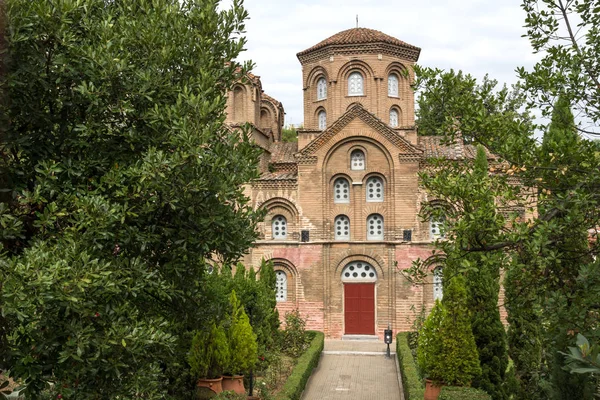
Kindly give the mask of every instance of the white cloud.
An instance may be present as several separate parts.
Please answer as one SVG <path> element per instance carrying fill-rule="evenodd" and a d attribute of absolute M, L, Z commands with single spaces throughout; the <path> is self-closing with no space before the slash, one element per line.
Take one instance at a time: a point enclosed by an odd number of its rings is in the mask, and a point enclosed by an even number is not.
<path fill-rule="evenodd" d="M 501 83 L 516 83 L 515 67 L 530 66 L 539 58 L 533 55 L 527 39 L 520 36 L 526 32 L 523 27 L 525 14 L 520 7 L 520 0 L 504 0 L 500 2 L 485 0 L 453 0 L 448 2 L 440 0 L 423 0 L 419 2 L 408 2 L 380 0 L 375 3 L 361 0 L 306 0 L 291 2 L 283 2 L 279 0 L 246 0 L 245 5 L 250 15 L 246 28 L 248 41 L 247 52 L 243 53 L 241 59 L 251 59 L 257 64 L 253 72 L 260 76 L 265 92 L 281 101 L 286 111 L 286 122 L 297 124 L 303 121 L 301 68 L 295 54 L 342 30 L 356 26 L 355 17 L 359 14 L 359 26 L 378 30 L 421 48 L 420 65 L 461 70 L 481 79 L 486 73 Z"/>

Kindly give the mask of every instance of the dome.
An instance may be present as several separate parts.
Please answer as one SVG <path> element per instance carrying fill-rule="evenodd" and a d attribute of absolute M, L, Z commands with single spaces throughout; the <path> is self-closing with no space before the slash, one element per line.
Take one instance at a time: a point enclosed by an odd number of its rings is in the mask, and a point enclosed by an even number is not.
<path fill-rule="evenodd" d="M 351 45 L 368 45 L 379 44 L 386 48 L 390 46 L 400 48 L 412 56 L 411 59 L 417 60 L 421 49 L 388 35 L 376 30 L 365 28 L 353 28 L 347 30 L 341 31 L 311 47 L 297 54 L 298 58 L 302 60 L 303 56 L 328 47 L 341 47 Z"/>

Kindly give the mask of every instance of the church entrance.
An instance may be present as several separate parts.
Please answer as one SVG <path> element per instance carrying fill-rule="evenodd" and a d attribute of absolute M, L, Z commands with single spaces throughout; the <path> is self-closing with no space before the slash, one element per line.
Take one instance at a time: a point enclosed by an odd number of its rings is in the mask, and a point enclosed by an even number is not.
<path fill-rule="evenodd" d="M 371 283 L 348 283 L 344 285 L 345 305 L 345 334 L 362 334 L 371 335 L 375 334 L 375 305 L 374 292 L 375 284 Z"/>
<path fill-rule="evenodd" d="M 375 335 L 375 283 L 377 276 L 375 269 L 367 263 L 361 262 L 352 262 L 346 266 L 342 272 L 342 281 L 344 284 L 344 306 L 345 334 L 352 334 Z"/>

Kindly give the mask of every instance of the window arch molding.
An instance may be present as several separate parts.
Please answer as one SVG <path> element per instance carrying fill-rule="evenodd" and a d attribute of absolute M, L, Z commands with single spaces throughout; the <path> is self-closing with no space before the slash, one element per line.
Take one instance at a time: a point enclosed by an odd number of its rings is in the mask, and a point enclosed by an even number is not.
<path fill-rule="evenodd" d="M 327 112 L 325 108 L 323 107 L 318 107 L 315 112 L 315 120 L 317 123 L 318 129 L 323 130 L 327 129 Z M 324 115 L 324 121 L 322 121 L 322 115 Z"/>
<path fill-rule="evenodd" d="M 283 302 L 295 302 L 297 298 L 297 292 L 299 283 L 298 280 L 298 274 L 297 269 L 293 263 L 288 260 L 284 258 L 272 258 L 267 261 L 274 263 L 273 264 L 273 269 L 276 271 L 274 272 L 281 271 L 285 272 L 287 279 L 287 299 Z M 260 277 L 260 270 L 259 275 Z"/>
<path fill-rule="evenodd" d="M 263 222 L 264 229 L 263 230 L 264 238 L 273 240 L 272 222 L 275 217 L 279 215 L 283 216 L 286 220 L 286 236 L 284 240 L 298 240 L 298 216 L 299 214 L 295 205 L 285 198 L 272 198 L 259 205 L 260 208 L 263 208 L 268 212 Z"/>
<path fill-rule="evenodd" d="M 318 97 L 318 89 L 317 87 L 319 79 L 324 78 L 327 86 L 327 91 L 329 91 L 329 81 L 330 83 L 329 75 L 326 70 L 326 69 L 321 66 L 317 66 L 312 69 L 308 75 L 305 83 L 307 91 L 307 96 L 309 96 L 309 101 L 314 102 L 325 100 L 327 98 L 319 100 Z"/>
<path fill-rule="evenodd" d="M 365 191 L 364 200 L 369 203 L 380 203 L 385 202 L 389 195 L 387 188 L 387 182 L 385 178 L 382 174 L 376 173 L 371 173 L 366 175 L 363 179 L 363 186 Z M 379 185 L 376 184 L 381 184 L 381 188 Z"/>
<path fill-rule="evenodd" d="M 386 79 L 392 74 L 396 74 L 398 78 L 399 82 L 398 81 L 399 87 L 399 95 L 400 95 L 403 83 L 412 83 L 413 79 L 407 66 L 399 62 L 396 61 L 389 64 L 385 71 L 385 75 Z"/>
<path fill-rule="evenodd" d="M 336 139 L 339 135 L 339 140 L 331 144 L 326 153 L 322 159 L 321 166 L 323 169 L 327 168 L 331 158 L 341 146 L 347 148 L 342 151 L 347 152 L 347 156 L 348 164 L 342 169 L 335 167 L 334 172 L 336 173 L 344 171 L 349 171 L 349 163 L 351 151 L 355 149 L 359 149 L 365 151 L 366 161 L 368 163 L 369 153 L 373 151 L 372 149 L 366 152 L 366 146 L 375 147 L 374 151 L 380 151 L 387 161 L 387 166 L 382 168 L 379 173 L 393 177 L 393 170 L 395 163 L 394 158 L 387 148 L 386 148 L 379 142 L 371 138 L 363 136 L 356 136 L 353 132 L 350 133 L 342 131 L 336 133 Z M 350 143 L 350 146 L 346 146 Z"/>
<path fill-rule="evenodd" d="M 366 96 L 369 91 L 369 88 L 372 83 L 373 79 L 375 75 L 371 67 L 366 63 L 360 60 L 352 60 L 343 65 L 339 71 L 337 77 L 337 82 L 343 82 L 341 90 L 344 97 L 354 97 L 352 96 L 348 96 L 349 93 L 348 80 L 350 76 L 353 72 L 357 72 L 361 73 L 363 80 L 363 92 L 362 96 Z"/>
<path fill-rule="evenodd" d="M 380 282 L 385 278 L 386 274 L 381 265 L 386 265 L 386 262 L 379 256 L 368 255 L 357 251 L 349 251 L 348 253 L 341 255 L 338 259 L 333 260 L 332 265 L 336 265 L 334 273 L 338 283 L 342 285 L 342 273 L 344 268 L 349 264 L 353 262 L 364 262 L 369 264 L 375 269 L 377 276 L 377 281 Z"/>

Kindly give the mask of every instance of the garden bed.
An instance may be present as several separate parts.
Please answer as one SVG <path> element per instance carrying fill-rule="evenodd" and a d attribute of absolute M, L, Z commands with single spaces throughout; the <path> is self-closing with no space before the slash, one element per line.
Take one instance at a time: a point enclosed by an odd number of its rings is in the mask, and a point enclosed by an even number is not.
<path fill-rule="evenodd" d="M 396 340 L 396 348 L 402 379 L 405 400 L 422 400 L 424 396 L 424 389 L 423 380 L 419 372 L 407 340 L 408 332 L 397 333 Z M 438 400 L 491 400 L 491 396 L 485 392 L 474 388 L 444 386 Z"/>

